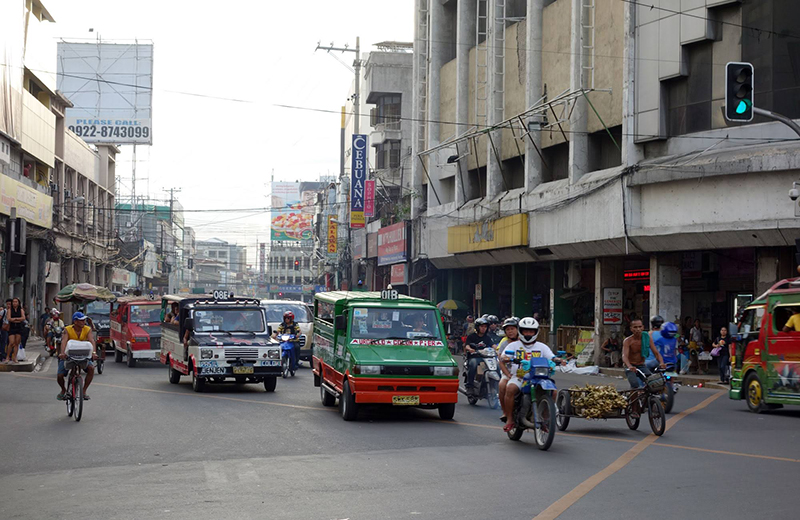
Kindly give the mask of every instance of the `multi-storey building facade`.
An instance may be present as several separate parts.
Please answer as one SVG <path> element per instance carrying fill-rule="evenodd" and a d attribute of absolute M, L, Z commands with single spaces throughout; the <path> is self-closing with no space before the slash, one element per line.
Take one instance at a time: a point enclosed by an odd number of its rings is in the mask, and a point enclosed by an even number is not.
<path fill-rule="evenodd" d="M 708 337 L 727 324 L 743 302 L 794 270 L 794 240 L 800 237 L 799 209 L 786 194 L 798 174 L 796 134 L 781 124 L 760 118 L 746 125 L 729 123 L 723 118 L 725 62 L 746 60 L 755 64 L 755 106 L 799 118 L 796 39 L 793 24 L 800 12 L 800 4 L 779 1 L 743 2 L 724 0 L 668 3 L 598 2 L 591 0 L 480 0 L 476 2 L 417 0 L 414 69 L 413 255 L 415 262 L 430 261 L 439 271 L 430 288 L 434 298 L 463 300 L 495 314 L 527 315 L 537 311 L 553 324 L 592 326 L 597 344 L 620 326 L 620 312 L 605 313 L 604 296 L 609 288 L 622 290 L 622 312 L 643 317 L 659 314 L 682 323 L 686 317 L 699 318 Z"/>

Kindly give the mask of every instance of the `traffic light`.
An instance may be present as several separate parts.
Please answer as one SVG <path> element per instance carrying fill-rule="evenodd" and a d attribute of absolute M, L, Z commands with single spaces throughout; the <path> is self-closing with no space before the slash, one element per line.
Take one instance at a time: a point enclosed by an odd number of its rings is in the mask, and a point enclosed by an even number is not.
<path fill-rule="evenodd" d="M 295 270 L 299 270 L 299 262 L 300 261 L 296 260 L 294 262 L 294 268 Z"/>
<path fill-rule="evenodd" d="M 728 62 L 726 66 L 725 101 L 725 115 L 728 120 L 734 122 L 748 122 L 753 120 L 753 93 L 754 87 L 753 83 L 754 69 L 751 63 L 735 62 Z"/>

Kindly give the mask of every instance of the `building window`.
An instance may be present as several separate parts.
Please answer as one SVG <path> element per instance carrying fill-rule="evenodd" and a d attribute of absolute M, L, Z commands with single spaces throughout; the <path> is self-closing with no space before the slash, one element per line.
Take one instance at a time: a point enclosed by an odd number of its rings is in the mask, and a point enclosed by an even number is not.
<path fill-rule="evenodd" d="M 712 116 L 711 111 L 712 87 L 712 74 L 713 42 L 701 42 L 688 46 L 688 64 L 689 72 L 688 76 L 673 79 L 663 83 L 667 86 L 667 97 L 669 102 L 668 123 L 668 136 L 677 136 L 711 129 Z"/>
<path fill-rule="evenodd" d="M 376 169 L 399 168 L 400 166 L 400 162 L 401 142 L 398 140 L 391 140 L 381 144 L 376 147 Z"/>
<path fill-rule="evenodd" d="M 370 111 L 371 121 L 371 126 L 375 127 L 382 125 L 384 129 L 399 130 L 401 117 L 401 96 L 398 94 L 382 96 L 378 99 L 374 108 Z"/>

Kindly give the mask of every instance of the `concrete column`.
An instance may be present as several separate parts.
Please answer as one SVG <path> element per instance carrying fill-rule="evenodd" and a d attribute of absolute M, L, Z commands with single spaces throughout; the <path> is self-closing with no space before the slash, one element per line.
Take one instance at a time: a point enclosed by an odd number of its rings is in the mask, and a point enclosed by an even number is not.
<path fill-rule="evenodd" d="M 600 365 L 603 358 L 600 347 L 613 333 L 617 333 L 621 343 L 623 332 L 621 322 L 607 325 L 603 323 L 605 289 L 614 288 L 623 289 L 624 271 L 623 257 L 597 258 L 595 264 L 595 306 L 594 359 L 596 365 Z"/>
<path fill-rule="evenodd" d="M 588 170 L 588 109 L 586 99 L 582 95 L 576 99 L 570 119 L 569 150 L 569 164 L 568 168 L 570 182 L 575 184 Z M 570 87 L 573 92 L 583 88 L 582 53 L 582 0 L 572 0 L 571 27 L 571 68 Z"/>
<path fill-rule="evenodd" d="M 457 135 L 463 134 L 470 130 L 469 119 L 469 107 L 473 100 L 469 94 L 470 88 L 469 61 L 470 49 L 474 47 L 476 42 L 476 3 L 460 0 L 457 4 L 457 44 L 456 51 L 457 67 L 456 118 L 457 126 L 456 131 Z M 466 156 L 459 161 L 455 182 L 455 201 L 458 208 L 473 197 L 472 188 L 468 179 L 468 143 L 458 144 L 458 154 Z"/>
<path fill-rule="evenodd" d="M 429 0 L 430 19 L 429 66 L 427 88 L 427 112 L 428 116 L 427 137 L 427 148 L 437 146 L 440 142 L 440 74 L 441 68 L 445 63 L 447 48 L 446 16 L 444 7 L 441 1 Z M 437 196 L 443 200 L 450 200 L 450 197 L 444 196 L 440 181 L 441 161 L 440 152 L 429 154 L 427 163 L 428 173 L 428 207 L 439 206 Z"/>
<path fill-rule="evenodd" d="M 679 325 L 681 317 L 681 253 L 660 253 L 650 256 L 650 316 L 660 315 L 667 321 L 672 321 Z"/>
<path fill-rule="evenodd" d="M 549 303 L 550 327 L 550 337 L 548 345 L 555 349 L 557 345 L 556 339 L 558 327 L 564 324 L 570 325 L 572 321 L 572 303 L 560 297 L 564 291 L 564 273 L 566 261 L 551 261 L 550 291 Z"/>
<path fill-rule="evenodd" d="M 756 251 L 755 297 L 757 297 L 773 286 L 777 282 L 783 279 L 796 276 L 795 265 L 795 261 L 792 248 L 758 248 Z"/>
<path fill-rule="evenodd" d="M 636 62 L 635 27 L 635 13 L 636 5 L 632 2 L 625 2 L 624 7 L 624 40 L 623 63 L 623 110 L 621 148 L 622 166 L 631 166 L 639 163 L 643 158 L 641 148 L 635 144 L 635 87 Z"/>
<path fill-rule="evenodd" d="M 526 65 L 526 109 L 535 105 L 542 96 L 542 44 L 543 0 L 527 0 Z M 525 191 L 530 191 L 543 182 L 542 163 L 537 147 L 541 150 L 541 129 L 542 116 L 537 114 L 528 118 L 526 123 L 531 131 L 530 138 L 525 140 Z"/>
<path fill-rule="evenodd" d="M 506 52 L 506 44 L 502 37 L 504 30 L 503 10 L 498 5 L 498 0 L 489 0 L 487 32 L 488 47 L 488 79 L 487 122 L 489 126 L 495 125 L 503 121 L 504 88 L 503 79 L 505 66 L 503 57 Z M 487 198 L 492 199 L 496 197 L 506 189 L 504 183 L 500 159 L 502 155 L 502 133 L 499 129 L 489 133 L 490 138 L 487 138 Z"/>
<path fill-rule="evenodd" d="M 414 59 L 412 67 L 413 84 L 412 113 L 413 124 L 412 129 L 412 178 L 411 187 L 413 191 L 411 198 L 411 218 L 415 219 L 420 216 L 422 207 L 423 169 L 417 154 L 422 152 L 420 142 L 423 138 L 422 132 L 423 126 L 415 119 L 419 118 L 421 98 L 425 93 L 422 88 L 424 80 L 427 76 L 427 66 L 420 66 L 419 56 L 423 47 L 427 46 L 428 34 L 420 34 L 420 16 L 427 16 L 427 13 L 420 13 L 421 0 L 415 0 L 414 6 L 415 10 L 414 49 Z M 416 251 L 411 252 L 416 255 Z"/>

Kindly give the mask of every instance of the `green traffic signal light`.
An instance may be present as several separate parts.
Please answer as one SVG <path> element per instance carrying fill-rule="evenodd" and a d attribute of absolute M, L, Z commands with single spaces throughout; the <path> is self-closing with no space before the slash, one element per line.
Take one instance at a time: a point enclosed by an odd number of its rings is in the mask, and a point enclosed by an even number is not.
<path fill-rule="evenodd" d="M 744 114 L 747 110 L 748 107 L 746 102 L 744 100 L 740 100 L 738 105 L 736 109 L 736 113 L 739 114 Z"/>

